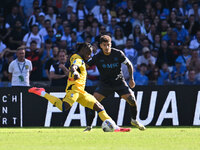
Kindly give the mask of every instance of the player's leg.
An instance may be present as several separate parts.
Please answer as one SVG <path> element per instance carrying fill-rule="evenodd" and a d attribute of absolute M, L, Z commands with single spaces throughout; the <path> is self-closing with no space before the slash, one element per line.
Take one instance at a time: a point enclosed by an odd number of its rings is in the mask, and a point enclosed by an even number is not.
<path fill-rule="evenodd" d="M 80 96 L 77 101 L 79 103 L 83 106 L 91 109 L 98 112 L 98 114 L 101 120 L 104 121 L 107 119 L 111 119 L 111 118 L 106 112 L 103 106 L 104 105 L 99 104 L 101 103 L 97 101 L 94 96 L 86 92 L 87 93 L 81 94 L 80 92 Z"/>
<path fill-rule="evenodd" d="M 87 126 L 85 130 L 83 131 L 90 131 L 92 128 L 92 123 L 95 117 L 95 111 L 91 109 L 87 109 Z M 95 91 L 94 96 L 97 100 L 98 101 L 100 102 L 106 97 L 101 94 L 97 92 L 96 93 Z"/>
<path fill-rule="evenodd" d="M 96 101 L 93 106 L 93 110 L 97 111 L 98 113 L 98 115 L 102 121 L 104 121 L 108 119 L 112 119 L 111 118 L 107 113 L 104 108 L 103 105 L 102 105 L 97 101 Z"/>
<path fill-rule="evenodd" d="M 55 106 L 62 111 L 63 111 L 63 101 L 60 99 L 47 93 L 47 91 L 46 93 L 44 88 L 42 88 L 33 87 L 28 90 L 29 93 L 33 93 L 40 96 L 45 98 L 49 101 Z"/>
<path fill-rule="evenodd" d="M 63 101 L 63 111 L 65 111 L 72 107 L 73 103 L 76 102 L 79 97 L 79 93 L 76 91 L 72 90 L 68 90 L 67 89 L 66 94 L 62 101 Z"/>
<path fill-rule="evenodd" d="M 119 97 L 121 97 L 126 100 L 127 104 L 128 103 L 130 107 L 131 120 L 131 124 L 135 126 L 139 129 L 141 130 L 145 130 L 145 127 L 136 120 L 137 112 L 137 106 L 135 96 L 131 89 L 129 87 L 126 83 L 127 82 L 122 81 L 120 85 L 120 86 L 115 87 L 116 92 L 121 96 Z"/>
<path fill-rule="evenodd" d="M 93 110 L 97 111 L 99 116 L 102 121 L 104 121 L 108 119 L 111 119 L 110 116 L 109 117 L 105 110 L 103 106 L 104 105 L 102 105 L 98 102 L 96 102 L 93 107 Z M 131 128 L 122 128 L 118 126 L 117 127 L 114 131 L 115 132 L 130 132 L 131 130 Z"/>
<path fill-rule="evenodd" d="M 100 83 L 96 89 L 94 93 L 95 94 L 93 94 L 97 101 L 101 102 L 104 98 L 108 96 L 112 93 L 113 93 L 113 88 L 108 87 L 110 86 L 104 85 L 104 84 L 100 82 Z M 85 131 L 90 131 L 92 127 L 92 123 L 95 116 L 95 111 L 93 110 L 89 110 L 87 114 L 87 129 L 86 127 Z"/>
<path fill-rule="evenodd" d="M 136 120 L 137 112 L 137 108 L 135 98 L 135 96 L 131 94 L 126 94 L 121 96 L 121 97 L 126 100 L 126 101 L 129 105 L 130 106 L 131 118 L 135 120 Z"/>
<path fill-rule="evenodd" d="M 83 131 L 91 131 L 92 127 L 92 123 L 95 117 L 95 110 L 93 109 L 93 104 L 97 101 L 96 100 L 101 102 L 105 97 L 97 92 L 95 92 L 93 97 L 91 94 L 91 96 L 87 95 L 87 98 L 83 98 L 88 100 L 85 101 L 92 100 L 90 104 L 92 105 L 91 107 L 88 108 L 90 109 L 87 109 L 87 121 L 86 119 L 87 123 L 87 126 L 85 130 Z M 82 104 L 83 106 L 87 104 Z M 84 106 L 87 107 L 89 106 Z"/>
<path fill-rule="evenodd" d="M 132 93 L 122 95 L 121 97 L 126 100 L 130 107 L 131 119 L 131 123 L 132 125 L 137 127 L 137 128 L 141 130 L 145 130 L 145 127 L 140 123 L 136 120 L 137 112 L 137 106 L 134 94 L 131 92 Z"/>
<path fill-rule="evenodd" d="M 87 107 L 96 111 L 97 111 L 99 116 L 102 121 L 104 121 L 108 119 L 112 119 L 107 113 L 104 108 L 103 105 L 99 104 L 101 103 L 99 102 L 95 99 L 95 97 L 88 93 L 85 94 L 79 97 L 80 98 L 76 101 L 78 102 L 85 107 Z M 130 130 L 130 128 L 118 128 L 120 127 L 116 128 L 116 132 L 129 132 Z"/>

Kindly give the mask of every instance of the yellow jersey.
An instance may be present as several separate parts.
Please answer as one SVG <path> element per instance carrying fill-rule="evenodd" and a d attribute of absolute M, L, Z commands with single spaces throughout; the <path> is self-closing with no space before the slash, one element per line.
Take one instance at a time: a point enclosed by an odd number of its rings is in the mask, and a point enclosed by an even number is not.
<path fill-rule="evenodd" d="M 74 80 L 74 76 L 71 72 L 71 71 L 70 71 L 67 84 L 66 91 L 69 90 L 78 90 L 82 92 L 84 92 L 86 80 L 87 75 L 86 66 L 84 61 L 81 57 L 81 56 L 77 54 L 73 54 L 70 58 L 70 67 L 73 65 L 79 66 L 78 67 L 77 71 L 80 75 L 80 78 L 76 80 Z M 71 68 L 68 69 L 72 70 L 71 69 Z M 73 89 L 72 87 L 73 85 Z"/>

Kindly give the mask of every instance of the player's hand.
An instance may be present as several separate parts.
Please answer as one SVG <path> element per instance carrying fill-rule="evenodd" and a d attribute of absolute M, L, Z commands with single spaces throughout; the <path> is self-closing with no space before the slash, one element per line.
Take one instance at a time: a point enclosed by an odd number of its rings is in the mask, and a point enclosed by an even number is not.
<path fill-rule="evenodd" d="M 63 64 L 59 64 L 59 68 L 63 69 L 64 67 L 65 69 L 65 65 Z"/>
<path fill-rule="evenodd" d="M 80 74 L 76 71 L 74 72 L 73 73 L 75 81 L 76 80 L 80 78 Z"/>
<path fill-rule="evenodd" d="M 134 88 L 135 86 L 135 82 L 132 78 L 129 82 L 129 84 L 130 88 Z"/>

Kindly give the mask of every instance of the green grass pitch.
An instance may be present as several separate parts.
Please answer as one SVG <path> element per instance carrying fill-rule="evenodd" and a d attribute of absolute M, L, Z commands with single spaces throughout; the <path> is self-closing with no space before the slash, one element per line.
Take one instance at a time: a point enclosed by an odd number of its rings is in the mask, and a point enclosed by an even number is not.
<path fill-rule="evenodd" d="M 200 150 L 200 127 L 147 127 L 147 130 L 143 131 L 139 131 L 137 128 L 132 128 L 132 131 L 128 133 L 106 133 L 101 130 L 101 128 L 95 128 L 90 132 L 85 133 L 83 130 L 85 128 L 56 128 L 50 127 L 52 128 L 0 128 L 0 150 Z"/>

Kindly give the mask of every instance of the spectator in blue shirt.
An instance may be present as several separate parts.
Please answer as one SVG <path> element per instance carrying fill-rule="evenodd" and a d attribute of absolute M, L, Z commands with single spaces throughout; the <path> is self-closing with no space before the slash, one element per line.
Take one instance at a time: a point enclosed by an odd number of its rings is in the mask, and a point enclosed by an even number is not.
<path fill-rule="evenodd" d="M 51 41 L 53 44 L 56 43 L 56 34 L 54 34 L 54 31 L 52 27 L 50 27 L 47 29 L 47 33 L 48 33 L 45 37 L 44 35 L 44 40 L 46 43 L 46 40 L 51 40 Z"/>
<path fill-rule="evenodd" d="M 167 83 L 167 81 L 168 83 L 171 78 L 171 75 L 169 70 L 168 65 L 167 63 L 163 63 L 162 66 L 162 68 L 160 70 L 160 76 L 158 78 L 158 83 L 156 84 L 161 85 L 163 85 Z"/>
<path fill-rule="evenodd" d="M 186 63 L 189 58 L 191 58 L 191 55 L 189 54 L 189 50 L 187 45 L 184 45 L 182 50 L 182 54 L 178 56 L 179 57 L 175 60 L 182 63 L 180 64 L 185 67 L 186 67 Z"/>
<path fill-rule="evenodd" d="M 176 59 L 175 66 L 173 66 L 172 75 L 172 80 L 173 80 L 175 84 L 183 84 L 184 78 L 185 78 L 185 74 L 187 70 L 186 71 L 186 67 L 182 66 L 180 61 L 177 61 Z"/>
<path fill-rule="evenodd" d="M 53 57 L 52 43 L 51 40 L 50 41 L 49 39 L 45 41 L 45 45 L 44 50 L 40 59 L 41 59 L 42 65 L 41 63 L 42 67 L 42 75 L 43 79 L 41 80 L 48 80 L 48 77 L 45 70 L 45 65 L 47 61 L 48 60 Z"/>
<path fill-rule="evenodd" d="M 168 41 L 167 42 L 171 40 L 171 36 L 173 31 L 171 27 L 168 27 L 167 29 L 167 33 L 162 37 L 162 40 Z"/>
<path fill-rule="evenodd" d="M 19 6 L 20 4 L 20 12 L 22 16 L 28 18 L 30 15 L 31 17 L 31 15 L 33 11 L 33 4 L 34 0 L 21 0 Z"/>
<path fill-rule="evenodd" d="M 177 40 L 182 42 L 185 43 L 183 42 L 188 42 L 189 41 L 189 37 L 188 30 L 182 27 L 183 25 L 181 21 L 179 20 L 177 20 L 176 23 L 176 28 L 174 28 L 174 30 L 177 34 Z"/>
<path fill-rule="evenodd" d="M 169 9 L 165 8 L 164 7 L 161 2 L 162 1 L 156 1 L 155 6 L 157 10 L 157 15 L 161 16 L 160 17 L 160 19 L 167 19 L 167 17 L 168 17 L 170 12 Z"/>
<path fill-rule="evenodd" d="M 158 81 L 160 74 L 160 70 L 158 66 L 155 66 L 151 71 L 149 74 L 149 76 L 150 84 L 155 85 L 159 84 L 158 83 Z"/>
<path fill-rule="evenodd" d="M 139 68 L 139 72 L 135 72 L 134 74 L 134 78 L 136 85 L 148 85 L 149 78 L 148 80 L 148 78 L 145 74 L 147 70 L 147 65 L 143 63 L 144 64 L 141 64 Z"/>
<path fill-rule="evenodd" d="M 190 69 L 188 73 L 188 78 L 184 80 L 184 84 L 189 85 L 200 85 L 200 81 L 197 80 L 195 76 L 196 76 L 195 70 L 194 69 Z"/>

